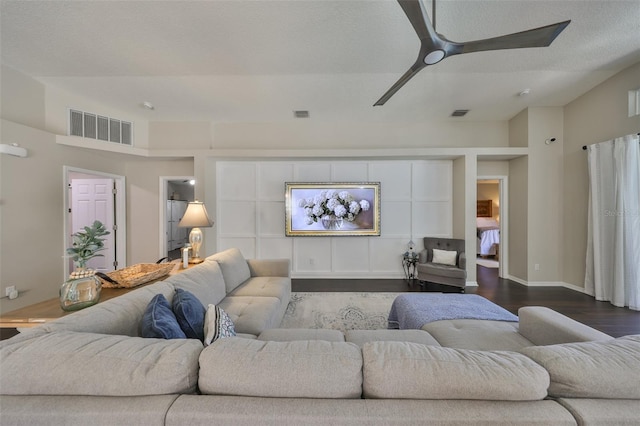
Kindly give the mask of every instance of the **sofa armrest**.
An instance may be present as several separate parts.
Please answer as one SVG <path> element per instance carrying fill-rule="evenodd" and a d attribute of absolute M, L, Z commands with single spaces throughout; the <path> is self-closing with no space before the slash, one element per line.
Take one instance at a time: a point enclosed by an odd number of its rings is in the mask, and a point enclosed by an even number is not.
<path fill-rule="evenodd" d="M 461 252 L 459 256 L 458 265 L 458 267 L 461 269 L 465 269 L 466 271 L 466 256 L 465 252 Z"/>
<path fill-rule="evenodd" d="M 419 252 L 419 258 L 418 263 L 425 263 L 427 262 L 428 256 L 427 249 L 424 249 Z"/>
<path fill-rule="evenodd" d="M 595 341 L 612 339 L 613 337 L 572 319 L 560 313 L 545 307 L 533 306 L 528 307 L 523 307 L 518 310 L 519 322 L 519 331 L 521 335 L 536 345 L 549 345 L 574 342 Z"/>
<path fill-rule="evenodd" d="M 246 259 L 250 270 L 251 277 L 262 277 L 266 276 L 283 277 L 290 277 L 290 259 Z"/>

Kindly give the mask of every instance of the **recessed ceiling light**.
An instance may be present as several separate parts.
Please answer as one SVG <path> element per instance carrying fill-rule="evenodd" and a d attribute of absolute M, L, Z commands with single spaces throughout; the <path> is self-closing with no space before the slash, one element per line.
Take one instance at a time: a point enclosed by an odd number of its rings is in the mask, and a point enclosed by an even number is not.
<path fill-rule="evenodd" d="M 149 110 L 153 110 L 155 109 L 154 105 L 150 102 L 148 101 L 144 101 L 142 104 L 143 107 Z"/>

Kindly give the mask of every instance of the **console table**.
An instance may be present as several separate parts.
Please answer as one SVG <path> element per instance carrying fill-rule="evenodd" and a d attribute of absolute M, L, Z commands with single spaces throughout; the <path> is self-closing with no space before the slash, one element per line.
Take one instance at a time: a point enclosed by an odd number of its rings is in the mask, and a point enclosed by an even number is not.
<path fill-rule="evenodd" d="M 67 315 L 73 313 L 62 310 L 59 298 L 55 298 L 24 307 L 7 313 L 0 316 L 0 329 L 31 328 Z M 165 279 L 165 276 L 158 279 L 132 288 L 102 288 L 99 303 L 114 298 L 132 291 Z M 182 265 L 182 262 L 174 261 L 176 265 L 168 275 L 173 275 L 181 272 L 185 270 Z M 187 270 L 194 265 L 190 264 Z"/>

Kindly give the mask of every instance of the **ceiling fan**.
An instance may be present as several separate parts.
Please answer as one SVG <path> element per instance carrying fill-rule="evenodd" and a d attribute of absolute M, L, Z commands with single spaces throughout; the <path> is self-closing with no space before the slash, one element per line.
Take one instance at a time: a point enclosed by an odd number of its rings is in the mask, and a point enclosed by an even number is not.
<path fill-rule="evenodd" d="M 433 23 L 431 22 L 423 4 L 421 0 L 397 0 L 411 23 L 421 42 L 420 50 L 416 61 L 409 69 L 373 106 L 382 106 L 404 85 L 422 69 L 429 65 L 434 65 L 446 58 L 453 55 L 483 51 L 549 46 L 554 40 L 569 24 L 570 20 L 525 31 L 487 39 L 464 42 L 453 42 L 435 31 L 435 7 L 436 0 L 432 0 L 432 9 Z"/>

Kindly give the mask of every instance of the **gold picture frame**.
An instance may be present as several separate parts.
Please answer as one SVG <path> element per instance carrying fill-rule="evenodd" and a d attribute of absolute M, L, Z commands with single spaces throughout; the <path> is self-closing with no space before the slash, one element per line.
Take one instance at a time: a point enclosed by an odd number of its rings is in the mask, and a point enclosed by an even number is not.
<path fill-rule="evenodd" d="M 492 200 L 477 200 L 477 217 L 492 217 Z"/>
<path fill-rule="evenodd" d="M 285 182 L 285 236 L 380 236 L 380 182 Z"/>

